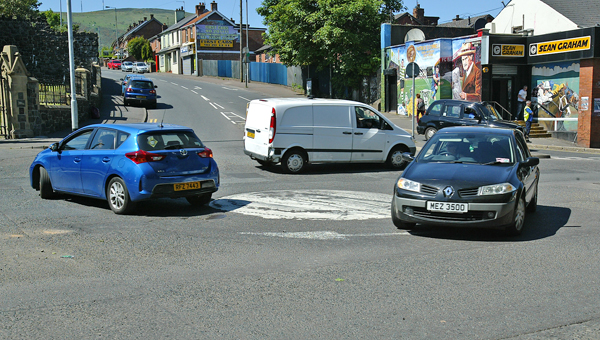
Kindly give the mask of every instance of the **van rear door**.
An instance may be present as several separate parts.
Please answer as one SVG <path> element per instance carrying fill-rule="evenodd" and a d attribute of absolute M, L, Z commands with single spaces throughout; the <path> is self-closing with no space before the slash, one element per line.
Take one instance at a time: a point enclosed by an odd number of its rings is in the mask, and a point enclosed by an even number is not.
<path fill-rule="evenodd" d="M 246 119 L 245 128 L 244 144 L 245 150 L 253 155 L 267 158 L 270 145 L 269 141 L 270 135 L 270 128 L 271 118 L 273 110 L 273 106 L 266 101 L 254 100 L 249 103 L 248 111 Z"/>

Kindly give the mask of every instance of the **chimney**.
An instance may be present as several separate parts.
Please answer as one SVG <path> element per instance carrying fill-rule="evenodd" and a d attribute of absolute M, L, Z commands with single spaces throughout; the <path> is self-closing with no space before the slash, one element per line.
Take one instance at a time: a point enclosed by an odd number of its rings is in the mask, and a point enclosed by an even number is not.
<path fill-rule="evenodd" d="M 175 10 L 175 23 L 179 22 L 181 20 L 185 17 L 185 10 L 184 12 L 183 7 L 182 7 Z"/>
<path fill-rule="evenodd" d="M 205 3 L 200 3 L 200 4 L 195 6 L 196 12 L 196 16 L 199 16 L 203 14 L 205 10 Z"/>
<path fill-rule="evenodd" d="M 217 11 L 217 4 L 214 0 L 212 3 L 211 1 L 211 11 Z"/>
<path fill-rule="evenodd" d="M 147 17 L 144 17 L 143 21 L 145 21 L 143 22 L 147 21 Z"/>
<path fill-rule="evenodd" d="M 453 21 L 457 21 L 464 20 L 458 15 L 455 16 L 457 17 L 453 19 Z"/>
<path fill-rule="evenodd" d="M 415 8 L 413 10 L 413 15 L 417 20 L 422 21 L 423 21 L 424 17 L 424 9 L 420 7 L 420 4 L 417 4 Z"/>
<path fill-rule="evenodd" d="M 138 21 L 138 25 L 142 24 L 144 21 L 140 20 Z"/>
<path fill-rule="evenodd" d="M 162 31 L 166 30 L 168 27 L 166 23 L 163 23 L 162 27 Z"/>
<path fill-rule="evenodd" d="M 151 14 L 150 16 L 150 20 L 154 19 L 154 14 Z"/>

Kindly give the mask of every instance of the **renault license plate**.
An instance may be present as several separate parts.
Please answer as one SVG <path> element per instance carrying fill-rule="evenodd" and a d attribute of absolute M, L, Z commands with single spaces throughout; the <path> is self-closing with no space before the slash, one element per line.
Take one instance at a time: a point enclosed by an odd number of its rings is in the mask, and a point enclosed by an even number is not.
<path fill-rule="evenodd" d="M 197 181 L 195 182 L 180 183 L 174 184 L 174 191 L 192 190 L 201 188 L 201 182 Z"/>
<path fill-rule="evenodd" d="M 442 212 L 451 213 L 464 213 L 468 212 L 468 203 L 459 203 L 441 202 L 427 201 L 427 210 L 430 211 Z"/>

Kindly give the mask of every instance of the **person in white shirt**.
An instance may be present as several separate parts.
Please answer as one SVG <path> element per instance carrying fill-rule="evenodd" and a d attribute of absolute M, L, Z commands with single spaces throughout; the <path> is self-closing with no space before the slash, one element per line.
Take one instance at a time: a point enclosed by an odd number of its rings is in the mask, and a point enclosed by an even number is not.
<path fill-rule="evenodd" d="M 518 102 L 516 120 L 523 120 L 523 112 L 526 101 L 527 91 L 528 87 L 526 85 L 519 91 L 518 96 Z"/>

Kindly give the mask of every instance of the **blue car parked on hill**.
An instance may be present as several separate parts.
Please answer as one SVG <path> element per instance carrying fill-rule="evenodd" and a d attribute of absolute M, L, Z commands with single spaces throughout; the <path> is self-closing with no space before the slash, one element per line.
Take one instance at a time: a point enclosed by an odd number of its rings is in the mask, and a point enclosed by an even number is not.
<path fill-rule="evenodd" d="M 125 86 L 123 101 L 126 106 L 134 103 L 146 106 L 152 108 L 156 108 L 157 104 L 157 95 L 156 90 L 157 86 L 150 79 L 143 77 L 139 78 L 133 78 L 128 82 L 126 88 Z"/>
<path fill-rule="evenodd" d="M 126 88 L 131 79 L 136 78 L 144 78 L 144 76 L 143 75 L 133 74 L 128 74 L 123 78 L 121 79 L 122 83 L 121 84 L 122 92 L 121 90 L 121 95 L 124 96 Z"/>
<path fill-rule="evenodd" d="M 185 198 L 191 205 L 203 205 L 209 203 L 213 192 L 217 191 L 220 185 L 219 169 L 210 149 L 204 145 L 191 128 L 182 126 L 165 124 L 140 123 L 138 124 L 95 124 L 81 128 L 37 155 L 30 167 L 30 178 L 31 186 L 40 192 L 40 196 L 45 199 L 53 197 L 55 193 L 71 194 L 107 200 L 111 209 L 118 214 L 125 214 L 131 212 L 137 202 L 155 198 Z"/>

